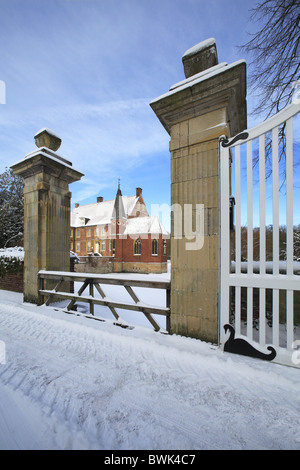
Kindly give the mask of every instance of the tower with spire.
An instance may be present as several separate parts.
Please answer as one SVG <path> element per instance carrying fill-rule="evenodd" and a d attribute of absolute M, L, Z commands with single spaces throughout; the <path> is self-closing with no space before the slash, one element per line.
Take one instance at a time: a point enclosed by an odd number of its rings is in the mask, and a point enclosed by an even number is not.
<path fill-rule="evenodd" d="M 111 234 L 113 239 L 115 256 L 114 262 L 115 264 L 115 272 L 122 272 L 123 264 L 124 258 L 123 260 L 124 247 L 123 245 L 124 237 L 123 235 L 126 227 L 126 223 L 127 219 L 124 207 L 121 189 L 120 186 L 120 177 L 118 180 L 118 187 L 115 199 L 112 217 L 111 220 Z"/>

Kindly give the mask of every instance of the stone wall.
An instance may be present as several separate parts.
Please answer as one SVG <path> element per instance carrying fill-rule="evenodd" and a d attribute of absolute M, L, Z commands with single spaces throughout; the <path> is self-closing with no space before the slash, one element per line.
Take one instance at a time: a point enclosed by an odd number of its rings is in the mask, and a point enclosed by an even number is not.
<path fill-rule="evenodd" d="M 74 269 L 76 273 L 90 273 L 103 274 L 112 273 L 114 270 L 114 257 L 92 256 L 80 256 L 80 263 L 76 263 Z"/>

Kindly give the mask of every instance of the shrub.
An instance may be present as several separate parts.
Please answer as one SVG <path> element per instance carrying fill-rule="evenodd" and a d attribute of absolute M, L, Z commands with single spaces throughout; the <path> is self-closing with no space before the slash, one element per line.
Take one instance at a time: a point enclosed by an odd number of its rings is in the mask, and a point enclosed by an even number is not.
<path fill-rule="evenodd" d="M 6 273 L 16 273 L 23 272 L 24 260 L 17 257 L 9 256 L 3 256 L 5 257 L 0 257 L 0 278 L 4 277 Z"/>

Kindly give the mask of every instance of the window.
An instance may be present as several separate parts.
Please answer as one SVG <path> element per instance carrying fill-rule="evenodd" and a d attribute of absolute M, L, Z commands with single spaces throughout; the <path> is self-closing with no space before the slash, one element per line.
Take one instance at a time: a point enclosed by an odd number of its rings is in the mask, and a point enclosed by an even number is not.
<path fill-rule="evenodd" d="M 105 240 L 102 240 L 101 243 L 101 251 L 105 251 L 106 247 L 106 245 Z"/>
<path fill-rule="evenodd" d="M 167 255 L 167 242 L 168 241 L 164 240 L 163 245 L 163 254 L 166 255 Z"/>
<path fill-rule="evenodd" d="M 91 237 L 91 229 L 87 229 L 87 237 Z"/>
<path fill-rule="evenodd" d="M 136 241 L 135 239 L 134 246 L 134 255 L 141 255 L 141 241 L 142 240 L 138 239 Z"/>
<path fill-rule="evenodd" d="M 77 242 L 76 245 L 76 252 L 80 252 L 80 242 Z"/>
<path fill-rule="evenodd" d="M 79 238 L 80 238 L 80 229 L 77 229 L 76 233 L 76 237 Z"/>
<path fill-rule="evenodd" d="M 89 240 L 87 243 L 87 251 L 90 252 L 91 252 L 91 243 Z"/>
<path fill-rule="evenodd" d="M 157 239 L 153 239 L 152 242 L 152 256 L 157 256 L 158 254 L 158 243 Z"/>

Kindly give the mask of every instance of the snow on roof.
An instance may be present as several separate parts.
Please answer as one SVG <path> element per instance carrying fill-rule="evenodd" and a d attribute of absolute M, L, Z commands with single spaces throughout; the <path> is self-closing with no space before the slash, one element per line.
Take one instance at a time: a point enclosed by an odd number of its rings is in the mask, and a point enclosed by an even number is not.
<path fill-rule="evenodd" d="M 162 224 L 157 216 L 146 216 L 144 217 L 140 217 L 128 219 L 125 231 L 124 230 L 124 235 L 143 234 L 157 234 L 157 235 L 161 234 L 169 237 L 169 234 Z"/>
<path fill-rule="evenodd" d="M 111 219 L 113 215 L 113 211 L 114 207 L 115 199 L 112 200 L 80 206 L 74 209 L 71 213 L 71 227 L 90 226 L 101 225 L 105 225 L 111 223 Z M 137 196 L 122 196 L 122 200 L 126 216 L 131 215 L 138 200 Z M 84 219 L 89 219 L 86 224 Z"/>

